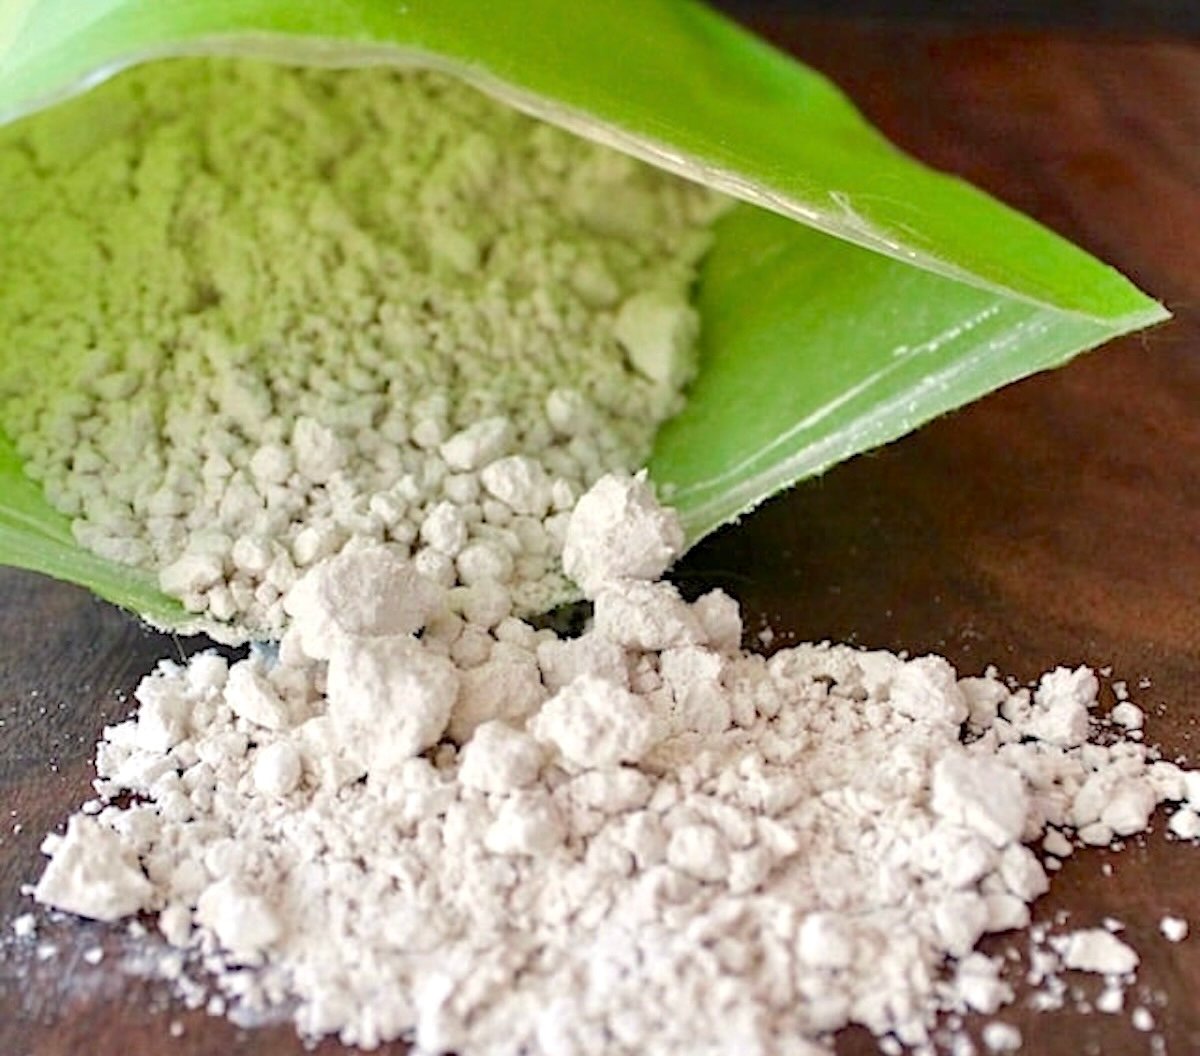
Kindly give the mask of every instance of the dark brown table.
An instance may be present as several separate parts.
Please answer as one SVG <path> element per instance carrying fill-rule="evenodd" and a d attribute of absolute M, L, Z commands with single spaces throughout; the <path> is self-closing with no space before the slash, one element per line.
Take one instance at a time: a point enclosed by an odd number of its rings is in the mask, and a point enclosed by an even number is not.
<path fill-rule="evenodd" d="M 1134 696 L 1150 712 L 1149 734 L 1171 756 L 1196 753 L 1200 694 L 1200 48 L 1165 37 L 1114 36 L 1086 30 L 1027 33 L 875 22 L 857 25 L 783 17 L 775 8 L 757 27 L 840 81 L 889 135 L 926 161 L 965 176 L 1117 265 L 1175 310 L 1176 321 L 1029 380 L 795 490 L 699 547 L 678 571 L 689 583 L 724 586 L 742 599 L 752 628 L 769 623 L 783 641 L 830 638 L 911 651 L 938 650 L 970 672 L 992 663 L 1025 680 L 1060 662 L 1112 665 L 1114 677 L 1152 682 Z M 40 872 L 40 838 L 87 795 L 92 746 L 102 724 L 129 711 L 122 699 L 159 658 L 184 645 L 144 631 L 126 616 L 71 587 L 5 569 L 0 580 L 0 922 L 29 905 L 16 892 Z M 45 932 L 60 943 L 56 957 L 24 968 L 24 982 L 0 962 L 0 1055 L 113 1056 L 248 1054 L 279 1056 L 305 1051 L 286 1025 L 250 1033 L 166 1003 L 162 988 L 93 970 L 86 988 L 76 983 L 81 950 L 100 942 L 115 952 L 118 939 L 100 925 L 74 924 Z M 1200 1054 L 1200 849 L 1165 840 L 1159 815 L 1154 831 L 1119 854 L 1081 853 L 1070 859 L 1034 913 L 1039 921 L 1066 910 L 1079 927 L 1117 916 L 1143 957 L 1135 1000 L 1150 1000 L 1168 1053 Z M 1036 1014 L 1018 1004 L 1006 1017 L 1021 1026 L 1028 1055 L 1152 1053 L 1150 1036 L 1133 1030 L 1126 1015 Z M 1174 946 L 1158 936 L 1158 921 L 1168 911 L 1191 919 L 1192 938 Z M 851 1031 L 839 1040 L 843 1054 L 875 1052 L 872 1039 Z M 991 949 L 1024 948 L 1023 940 L 1000 936 Z"/>

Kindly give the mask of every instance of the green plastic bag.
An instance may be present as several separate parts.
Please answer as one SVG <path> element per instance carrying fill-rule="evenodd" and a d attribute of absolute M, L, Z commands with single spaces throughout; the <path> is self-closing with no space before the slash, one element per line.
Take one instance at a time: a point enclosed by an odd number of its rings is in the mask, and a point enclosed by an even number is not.
<path fill-rule="evenodd" d="M 1114 270 L 962 182 L 931 172 L 892 148 L 826 80 L 700 5 L 680 0 L 622 0 L 566 5 L 556 0 L 341 0 L 337 4 L 268 0 L 13 0 L 0 6 L 0 124 L 68 98 L 138 61 L 188 54 L 225 54 L 322 65 L 417 64 L 452 73 L 514 106 L 745 201 L 722 219 L 702 276 L 699 304 L 704 323 L 700 371 L 684 412 L 661 429 L 649 469 L 663 492 L 678 508 L 693 542 L 803 477 L 906 433 L 933 417 L 1114 337 L 1165 319 L 1168 313 Z M 190 621 L 179 605 L 159 593 L 153 578 L 80 551 L 66 522 L 24 476 L 11 443 L 0 434 L 0 560 L 79 583 L 161 625 L 183 627 Z"/>

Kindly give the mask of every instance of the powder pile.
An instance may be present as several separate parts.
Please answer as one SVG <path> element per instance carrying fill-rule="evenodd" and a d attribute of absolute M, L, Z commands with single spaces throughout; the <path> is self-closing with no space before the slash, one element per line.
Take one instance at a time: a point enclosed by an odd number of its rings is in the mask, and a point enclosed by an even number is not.
<path fill-rule="evenodd" d="M 557 560 L 567 513 L 580 493 L 605 472 L 643 464 L 658 425 L 681 407 L 681 388 L 693 372 L 697 318 L 688 294 L 724 198 L 529 118 L 447 78 L 423 72 L 298 70 L 243 61 L 181 60 L 143 66 L 76 100 L 7 129 L 0 140 L 0 184 L 7 189 L 0 235 L 0 327 L 13 354 L 0 360 L 0 412 L 29 472 L 72 522 L 80 544 L 112 560 L 157 571 L 163 591 L 239 632 L 278 638 L 286 623 L 280 599 L 307 568 L 351 543 L 391 543 L 427 577 L 447 586 L 494 582 L 512 591 L 520 611 L 539 611 L 566 592 Z"/>
<path fill-rule="evenodd" d="M 397 550 L 365 548 L 318 562 L 285 597 L 293 625 L 277 648 L 231 664 L 213 653 L 162 665 L 137 688 L 137 717 L 108 729 L 97 753 L 98 798 L 45 845 L 51 860 L 35 892 L 41 902 L 104 920 L 155 910 L 161 935 L 184 956 L 186 977 L 208 976 L 234 1008 L 290 1011 L 300 1032 L 367 1047 L 404 1036 L 424 1054 L 818 1054 L 841 1026 L 860 1023 L 882 1038 L 929 1050 L 939 1014 L 994 1013 L 1013 997 L 999 959 L 974 950 L 982 936 L 1028 925 L 1030 904 L 1048 889 L 1047 869 L 1081 843 L 1102 844 L 1143 831 L 1158 803 L 1177 803 L 1174 820 L 1200 809 L 1200 776 L 1164 760 L 1096 711 L 1098 680 L 1088 668 L 1052 670 L 1033 690 L 1009 688 L 992 673 L 961 679 L 945 660 L 806 644 L 766 658 L 742 651 L 739 607 L 719 590 L 688 603 L 660 575 L 680 545 L 678 524 L 640 478 L 605 477 L 579 502 L 566 531 L 564 558 L 595 603 L 593 624 L 577 639 L 531 628 L 499 604 L 463 614 Z M 1055 940 L 1054 965 L 1104 973 L 1117 996 L 1137 970 L 1137 953 L 1105 929 L 1084 929 Z M 992 1052 L 1016 1049 L 1020 1034 L 997 1020 L 983 1034 Z"/>

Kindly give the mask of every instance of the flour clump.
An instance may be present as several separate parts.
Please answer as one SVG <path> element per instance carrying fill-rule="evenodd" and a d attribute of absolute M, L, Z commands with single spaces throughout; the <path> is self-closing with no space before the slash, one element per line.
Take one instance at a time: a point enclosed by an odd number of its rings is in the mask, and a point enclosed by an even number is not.
<path fill-rule="evenodd" d="M 38 900 L 79 915 L 108 922 L 138 912 L 150 902 L 154 890 L 136 865 L 136 858 L 111 829 L 84 815 L 71 818 L 64 837 L 49 837 L 43 849 L 53 857 L 35 889 L 34 896 Z"/>
<path fill-rule="evenodd" d="M 1073 932 L 1061 942 L 1061 953 L 1066 967 L 1084 971 L 1114 975 L 1126 974 L 1135 970 L 1139 962 L 1136 952 L 1110 932 L 1101 927 Z"/>
<path fill-rule="evenodd" d="M 564 571 L 592 597 L 607 582 L 620 579 L 658 580 L 682 550 L 685 538 L 675 512 L 658 505 L 643 474 L 634 478 L 606 477 L 582 498 L 574 509 L 564 544 L 563 559 Z"/>

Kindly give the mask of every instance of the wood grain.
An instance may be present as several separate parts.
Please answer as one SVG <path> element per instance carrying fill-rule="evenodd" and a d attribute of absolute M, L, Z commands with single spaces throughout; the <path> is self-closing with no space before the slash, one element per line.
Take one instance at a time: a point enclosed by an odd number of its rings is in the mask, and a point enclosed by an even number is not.
<path fill-rule="evenodd" d="M 1115 677 L 1152 682 L 1134 695 L 1151 713 L 1149 732 L 1169 756 L 1196 753 L 1200 710 L 1200 50 L 1184 43 L 809 22 L 765 14 L 759 29 L 835 77 L 894 140 L 931 163 L 965 176 L 1108 259 L 1169 304 L 1177 320 L 1017 386 L 795 490 L 699 547 L 678 572 L 689 585 L 723 585 L 743 599 L 752 625 L 769 624 L 782 640 L 831 638 L 912 651 L 938 650 L 969 671 L 991 662 L 1026 680 L 1058 662 L 1112 665 Z M 176 654 L 181 643 L 150 634 L 79 590 L 6 570 L 0 582 L 0 922 L 27 907 L 17 890 L 40 871 L 39 842 L 88 792 L 90 746 L 104 722 L 129 710 L 122 699 L 160 656 Z M 279 1056 L 304 1052 L 286 1024 L 250 1032 L 167 1003 L 163 990 L 105 969 L 122 952 L 123 940 L 111 929 L 65 921 L 46 932 L 59 946 L 55 958 L 0 959 L 0 1053 L 16 1056 L 249 1054 Z M 1158 830 L 1119 853 L 1082 853 L 1069 861 L 1034 915 L 1041 921 L 1065 911 L 1079 927 L 1117 916 L 1144 958 L 1132 1001 L 1148 1003 L 1169 1053 L 1200 1053 L 1200 849 L 1169 842 Z M 1019 1004 L 1005 1017 L 1021 1026 L 1029 1056 L 1152 1052 L 1150 1036 L 1133 1031 L 1127 1016 L 1033 1013 Z M 1158 921 L 1168 911 L 1193 921 L 1193 938 L 1173 946 L 1158 936 Z M 849 1031 L 837 1041 L 845 1056 L 877 1051 L 871 1038 Z M 98 970 L 83 964 L 80 953 L 98 943 L 109 953 Z M 999 936 L 991 949 L 1023 951 L 1021 938 Z"/>

